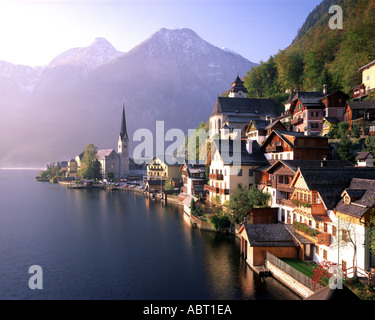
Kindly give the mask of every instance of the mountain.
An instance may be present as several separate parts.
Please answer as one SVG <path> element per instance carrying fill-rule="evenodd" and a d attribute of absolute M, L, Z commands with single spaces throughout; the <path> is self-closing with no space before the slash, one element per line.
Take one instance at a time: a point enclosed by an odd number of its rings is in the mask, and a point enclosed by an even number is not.
<path fill-rule="evenodd" d="M 0 144 L 7 152 L 0 156 L 0 166 L 44 165 L 50 161 L 67 160 L 80 153 L 86 144 L 93 143 L 99 148 L 116 148 L 123 102 L 125 105 L 129 138 L 137 129 L 155 130 L 155 120 L 164 120 L 165 131 L 171 128 L 181 129 L 186 135 L 188 129 L 196 128 L 201 121 L 207 121 L 218 95 L 230 87 L 237 74 L 243 75 L 256 64 L 232 52 L 218 48 L 202 39 L 194 31 L 184 28 L 171 30 L 162 28 L 127 53 L 118 52 L 106 39 L 98 38 L 88 47 L 71 49 L 59 55 L 46 66 L 35 69 L 27 69 L 30 75 L 26 85 L 17 80 L 16 71 L 6 73 L 0 62 L 0 86 L 4 81 L 13 93 L 9 95 L 0 89 L 0 94 L 6 96 L 6 100 L 0 101 L 0 124 L 7 135 L 1 137 Z M 7 68 L 17 70 L 17 66 L 12 65 Z M 132 148 L 139 142 L 133 142 Z"/>

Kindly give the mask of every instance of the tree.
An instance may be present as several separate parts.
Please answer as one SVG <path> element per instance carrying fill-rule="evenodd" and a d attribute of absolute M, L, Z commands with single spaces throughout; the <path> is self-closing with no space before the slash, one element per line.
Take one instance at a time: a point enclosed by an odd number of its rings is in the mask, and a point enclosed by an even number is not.
<path fill-rule="evenodd" d="M 165 181 L 164 186 L 164 190 L 173 190 L 174 188 L 172 184 L 171 183 L 171 178 L 168 177 Z"/>
<path fill-rule="evenodd" d="M 351 132 L 351 136 L 355 138 L 359 138 L 361 136 L 362 130 L 362 126 L 359 124 L 353 124 L 352 130 Z"/>
<path fill-rule="evenodd" d="M 271 196 L 269 193 L 265 192 L 262 191 L 252 186 L 249 189 L 249 191 L 248 196 L 250 205 L 252 208 L 259 207 L 264 207 L 268 206 L 268 202 L 269 202 Z"/>
<path fill-rule="evenodd" d="M 85 179 L 100 179 L 102 178 L 101 169 L 101 165 L 98 159 L 97 158 L 97 147 L 92 144 L 90 144 L 85 147 L 83 157 L 81 161 L 81 169 L 79 170 L 79 174 Z"/>
<path fill-rule="evenodd" d="M 246 215 L 249 211 L 251 207 L 251 203 L 249 198 L 248 191 L 244 188 L 242 184 L 238 184 L 230 198 L 229 204 L 229 208 L 231 211 L 231 218 L 232 222 L 237 224 L 242 223 Z"/>
<path fill-rule="evenodd" d="M 336 151 L 336 158 L 340 160 L 346 160 L 352 163 L 354 163 L 355 159 L 355 157 L 351 152 L 352 142 L 348 136 L 344 136 L 340 141 L 338 145 L 338 147 Z"/>

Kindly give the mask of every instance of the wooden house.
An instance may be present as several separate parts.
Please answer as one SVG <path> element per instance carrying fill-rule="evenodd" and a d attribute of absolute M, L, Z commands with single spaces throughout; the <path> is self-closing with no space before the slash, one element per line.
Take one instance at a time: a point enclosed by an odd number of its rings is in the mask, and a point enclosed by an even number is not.
<path fill-rule="evenodd" d="M 183 184 L 182 192 L 192 195 L 199 198 L 204 196 L 205 191 L 204 190 L 204 186 L 207 182 L 205 171 L 206 171 L 206 167 L 204 165 L 188 163 L 190 162 L 186 161 L 180 168 L 181 175 Z"/>
<path fill-rule="evenodd" d="M 246 127 L 245 135 L 247 139 L 250 139 L 256 141 L 260 144 L 266 139 L 267 135 L 267 131 L 266 127 L 270 124 L 270 120 L 266 120 L 259 119 L 255 120 L 251 120 L 247 126 Z"/>
<path fill-rule="evenodd" d="M 355 122 L 359 123 L 363 127 L 366 122 L 371 122 L 375 120 L 375 100 L 368 100 L 366 101 L 351 101 L 347 102 L 345 110 L 345 121 L 349 123 L 349 130 L 351 130 Z"/>
<path fill-rule="evenodd" d="M 299 132 L 279 131 L 275 130 L 262 142 L 261 149 L 264 153 L 267 159 L 300 160 L 300 159 L 319 160 L 331 154 L 331 150 L 328 144 L 328 138 L 314 135 L 314 136 Z"/>
<path fill-rule="evenodd" d="M 299 258 L 304 259 L 305 246 L 311 245 L 311 241 L 296 233 L 291 225 L 277 224 L 244 224 L 239 231 L 239 236 L 241 240 L 240 250 L 248 265 L 251 267 L 261 266 L 265 264 L 266 252 L 268 252 L 278 258 Z"/>

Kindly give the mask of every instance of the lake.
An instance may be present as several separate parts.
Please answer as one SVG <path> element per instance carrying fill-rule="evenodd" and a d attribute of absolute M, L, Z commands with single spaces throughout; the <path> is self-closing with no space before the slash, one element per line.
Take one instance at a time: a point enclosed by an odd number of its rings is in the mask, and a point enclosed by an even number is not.
<path fill-rule="evenodd" d="M 57 184 L 35 181 L 38 171 L 32 170 L 0 170 L 0 278 L 1 284 L 0 299 L 25 299 L 90 300 L 98 299 L 125 300 L 281 300 L 299 300 L 299 297 L 273 278 L 262 279 L 249 268 L 240 256 L 240 241 L 234 236 L 192 229 L 183 219 L 182 208 L 170 203 L 166 206 L 129 191 L 78 190 L 68 189 Z M 43 273 L 43 289 L 30 289 L 29 280 L 32 275 L 27 272 L 32 265 L 41 266 Z"/>

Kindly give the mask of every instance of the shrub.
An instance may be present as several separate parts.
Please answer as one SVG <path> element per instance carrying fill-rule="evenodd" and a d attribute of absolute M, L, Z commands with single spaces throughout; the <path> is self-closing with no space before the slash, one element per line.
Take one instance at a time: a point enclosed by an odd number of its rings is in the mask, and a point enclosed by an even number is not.
<path fill-rule="evenodd" d="M 215 230 L 217 230 L 228 227 L 230 226 L 230 222 L 229 218 L 225 215 L 221 215 L 217 214 L 219 215 L 214 215 L 209 218 L 209 221 L 212 226 Z"/>

